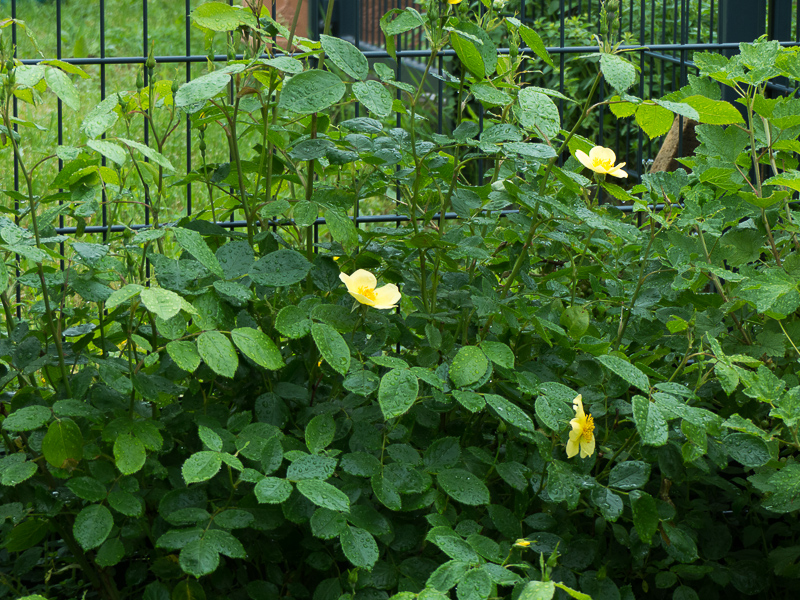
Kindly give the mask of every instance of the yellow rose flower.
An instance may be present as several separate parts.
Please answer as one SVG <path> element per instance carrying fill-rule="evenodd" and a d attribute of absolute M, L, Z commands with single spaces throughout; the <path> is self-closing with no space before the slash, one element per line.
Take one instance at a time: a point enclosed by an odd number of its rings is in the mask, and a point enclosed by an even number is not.
<path fill-rule="evenodd" d="M 530 546 L 531 544 L 532 543 L 527 540 L 523 539 L 517 539 L 514 544 L 515 547 L 525 548 Z"/>
<path fill-rule="evenodd" d="M 572 427 L 566 447 L 567 457 L 571 458 L 580 452 L 581 459 L 591 456 L 595 450 L 595 442 L 593 416 L 585 414 L 582 402 L 582 396 L 578 395 L 573 402 L 573 406 L 577 416 L 569 422 Z"/>
<path fill-rule="evenodd" d="M 349 293 L 360 303 L 380 309 L 384 310 L 394 308 L 402 296 L 395 284 L 388 284 L 376 289 L 377 281 L 375 277 L 371 272 L 361 269 L 348 276 L 344 273 L 340 273 L 340 279 L 346 286 Z"/>
<path fill-rule="evenodd" d="M 448 0 L 448 4 L 453 5 L 459 4 L 462 0 Z"/>
<path fill-rule="evenodd" d="M 608 174 L 618 178 L 627 178 L 627 173 L 622 168 L 627 163 L 621 163 L 615 166 L 616 156 L 613 150 L 600 146 L 595 146 L 590 151 L 589 155 L 579 149 L 575 153 L 576 158 L 586 167 L 595 172 L 603 174 Z"/>

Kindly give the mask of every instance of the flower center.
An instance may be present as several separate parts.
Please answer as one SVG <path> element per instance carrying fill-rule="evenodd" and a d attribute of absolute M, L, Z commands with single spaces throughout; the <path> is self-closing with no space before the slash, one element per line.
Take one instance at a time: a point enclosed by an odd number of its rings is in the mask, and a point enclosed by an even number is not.
<path fill-rule="evenodd" d="M 370 287 L 363 286 L 358 288 L 357 289 L 357 293 L 363 296 L 372 301 L 376 301 L 376 296 L 375 289 Z"/>
<path fill-rule="evenodd" d="M 593 158 L 593 166 L 601 168 L 607 171 L 613 168 L 613 161 L 607 159 Z"/>
<path fill-rule="evenodd" d="M 587 415 L 585 423 L 583 427 L 582 436 L 585 442 L 591 442 L 593 435 L 594 427 L 593 419 L 592 415 Z"/>

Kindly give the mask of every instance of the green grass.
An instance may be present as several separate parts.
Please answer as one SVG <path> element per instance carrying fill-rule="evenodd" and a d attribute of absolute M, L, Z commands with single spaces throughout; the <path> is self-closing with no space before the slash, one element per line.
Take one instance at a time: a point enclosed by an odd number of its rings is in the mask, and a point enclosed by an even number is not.
<path fill-rule="evenodd" d="M 60 38 L 62 58 L 100 58 L 100 1 L 64 0 L 62 4 Z M 141 57 L 144 50 L 141 0 L 105 0 L 105 54 L 106 58 Z M 28 166 L 54 154 L 59 142 L 58 102 L 55 96 L 47 91 L 36 106 L 18 101 L 19 117 L 43 127 L 44 131 L 22 127 L 22 147 Z M 155 42 L 155 55 L 185 55 L 185 4 L 177 0 L 148 0 L 148 40 Z M 75 111 L 63 105 L 61 133 L 64 145 L 83 145 L 87 139 L 79 129 L 86 114 L 101 100 L 101 67 L 97 65 L 80 65 L 90 77 L 86 79 L 74 78 L 81 100 L 80 110 Z M 55 58 L 58 54 L 56 2 L 39 3 L 30 0 L 18 0 L 16 17 L 24 22 L 37 41 L 39 50 L 44 58 Z M 134 91 L 139 64 L 107 64 L 105 68 L 105 96 L 120 91 Z M 178 170 L 176 180 L 186 173 L 186 121 L 183 115 L 183 122 L 167 141 L 164 153 Z M 186 186 L 170 188 L 162 208 L 161 222 L 178 219 L 186 213 Z M 225 162 L 228 155 L 227 144 L 218 128 L 209 128 L 206 138 L 208 161 Z M 109 209 L 109 214 L 116 214 L 120 223 L 144 223 L 144 208 L 140 205 L 126 204 Z M 34 187 L 37 194 L 44 195 L 58 168 L 57 160 L 50 160 L 36 170 Z M 4 189 L 14 189 L 12 150 L 8 147 L 0 150 L 0 183 Z M 155 68 L 155 79 L 176 79 L 182 83 L 186 78 L 186 65 L 181 63 L 162 63 Z M 36 48 L 22 31 L 17 31 L 17 57 L 21 59 L 40 58 Z M 120 121 L 108 132 L 109 136 L 117 135 L 143 140 L 143 118 L 134 118 L 129 136 Z M 196 213 L 208 207 L 207 193 L 199 185 L 193 185 L 192 212 Z M 206 54 L 202 32 L 191 27 L 191 54 Z M 192 166 L 200 164 L 197 131 L 192 131 Z M 191 77 L 197 77 L 206 71 L 206 63 L 194 63 Z M 0 18 L 10 17 L 10 2 L 0 6 Z M 224 40 L 219 35 L 214 48 L 215 53 L 224 53 Z M 8 45 L 11 40 L 11 28 L 3 30 L 3 41 Z M 100 224 L 100 212 L 88 224 Z M 193 1 L 190 7 L 194 8 L 202 2 Z"/>

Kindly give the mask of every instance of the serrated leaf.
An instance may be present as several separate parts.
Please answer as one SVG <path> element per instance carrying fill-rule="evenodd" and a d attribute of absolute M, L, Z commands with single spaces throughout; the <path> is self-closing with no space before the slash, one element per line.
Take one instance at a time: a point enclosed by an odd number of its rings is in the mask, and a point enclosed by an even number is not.
<path fill-rule="evenodd" d="M 329 71 L 324 71 L 317 69 L 311 69 L 295 75 L 285 83 L 280 97 L 279 108 L 302 114 L 311 114 L 325 110 L 340 100 L 346 91 L 346 87 L 339 77 Z"/>
<path fill-rule="evenodd" d="M 323 323 L 313 323 L 311 327 L 312 336 L 317 347 L 324 360 L 336 371 L 343 375 L 347 373 L 350 367 L 351 357 L 349 348 L 344 339 L 334 328 L 327 324 Z"/>
<path fill-rule="evenodd" d="M 307 479 L 296 482 L 298 491 L 316 505 L 334 511 L 349 512 L 350 508 L 350 502 L 348 496 L 334 486 L 326 482 L 315 479 Z"/>
<path fill-rule="evenodd" d="M 206 363 L 215 373 L 228 378 L 233 378 L 236 372 L 238 365 L 238 356 L 230 340 L 223 334 L 218 331 L 207 331 L 200 334 L 197 340 L 197 348 L 200 355 Z"/>
<path fill-rule="evenodd" d="M 406 413 L 414 403 L 419 393 L 419 383 L 415 375 L 405 369 L 393 369 L 382 377 L 378 393 L 378 399 L 380 407 L 385 419 L 390 419 L 398 417 Z"/>
<path fill-rule="evenodd" d="M 332 62 L 350 76 L 357 80 L 362 80 L 366 79 L 369 73 L 369 64 L 366 58 L 358 48 L 345 40 L 338 38 L 325 35 L 320 35 L 320 40 L 323 49 Z"/>
<path fill-rule="evenodd" d="M 217 258 L 210 249 L 200 233 L 192 230 L 177 227 L 172 229 L 173 232 L 179 245 L 210 271 L 221 278 L 225 277 L 221 266 Z"/>
<path fill-rule="evenodd" d="M 193 454 L 186 460 L 182 468 L 182 475 L 187 485 L 208 480 L 218 473 L 221 467 L 222 459 L 220 452 L 210 451 L 201 451 Z"/>
<path fill-rule="evenodd" d="M 638 388 L 646 393 L 649 393 L 650 385 L 648 377 L 640 369 L 623 359 L 613 355 L 603 355 L 598 357 L 599 361 L 610 370 L 633 386 Z"/>
<path fill-rule="evenodd" d="M 146 453 L 145 446 L 139 438 L 134 436 L 129 433 L 122 433 L 115 439 L 113 449 L 115 460 L 115 464 L 122 474 L 129 475 L 138 472 L 144 465 L 146 458 Z"/>
<path fill-rule="evenodd" d="M 83 439 L 80 428 L 72 419 L 61 419 L 50 424 L 47 432 L 42 442 L 42 452 L 49 463 L 55 467 L 62 469 L 74 469 L 82 459 L 83 453 Z"/>
<path fill-rule="evenodd" d="M 110 533 L 113 526 L 113 518 L 111 513 L 108 508 L 102 505 L 91 505 L 82 509 L 75 518 L 73 529 L 73 533 L 76 540 L 84 550 L 88 550 L 98 547 L 103 543 Z"/>
<path fill-rule="evenodd" d="M 489 490 L 481 479 L 470 472 L 463 469 L 447 469 L 440 472 L 437 477 L 438 483 L 446 493 L 454 499 L 461 503 L 474 506 L 484 505 L 490 503 L 490 497 Z"/>
<path fill-rule="evenodd" d="M 284 366 L 284 362 L 280 351 L 272 340 L 259 330 L 248 327 L 244 327 L 235 329 L 231 331 L 231 336 L 234 343 L 243 354 L 261 366 L 270 370 L 277 370 Z"/>
<path fill-rule="evenodd" d="M 371 570 L 379 558 L 379 553 L 377 544 L 370 533 L 362 529 L 348 525 L 344 531 L 340 534 L 340 539 L 342 546 L 342 550 L 350 562 L 357 567 Z"/>

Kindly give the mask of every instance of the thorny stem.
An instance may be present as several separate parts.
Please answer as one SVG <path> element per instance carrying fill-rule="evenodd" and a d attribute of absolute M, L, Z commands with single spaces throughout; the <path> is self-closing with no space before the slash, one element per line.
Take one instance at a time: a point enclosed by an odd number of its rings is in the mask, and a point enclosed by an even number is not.
<path fill-rule="evenodd" d="M 56 325 L 51 307 L 42 264 L 37 261 L 37 270 L 42 289 L 42 295 L 45 307 L 46 320 L 57 351 L 63 383 L 68 397 L 72 396 L 71 388 L 62 343 L 60 329 Z M 3 112 L 3 117 L 6 128 L 9 132 L 8 138 L 11 140 L 13 151 L 25 179 L 27 188 L 31 219 L 37 248 L 41 248 L 41 239 L 38 225 L 37 208 L 33 188 L 32 177 L 26 168 L 20 149 L 14 136 L 12 125 L 9 118 L 8 101 L 6 101 Z"/>

